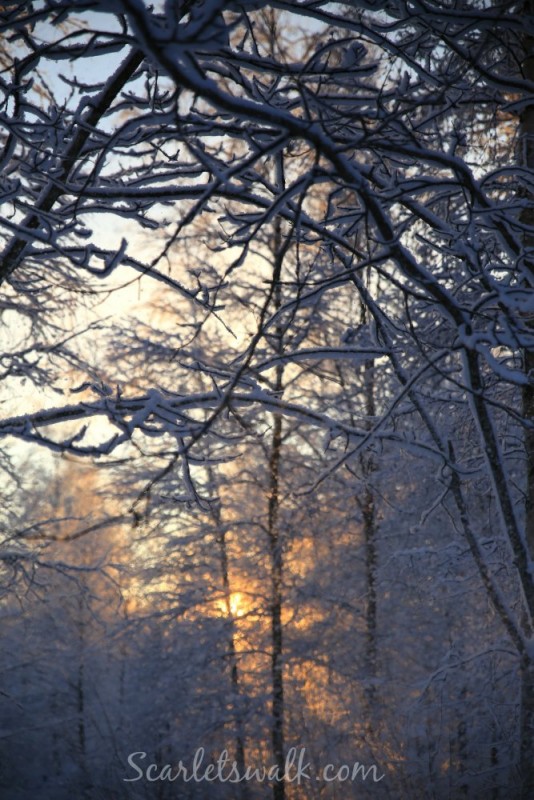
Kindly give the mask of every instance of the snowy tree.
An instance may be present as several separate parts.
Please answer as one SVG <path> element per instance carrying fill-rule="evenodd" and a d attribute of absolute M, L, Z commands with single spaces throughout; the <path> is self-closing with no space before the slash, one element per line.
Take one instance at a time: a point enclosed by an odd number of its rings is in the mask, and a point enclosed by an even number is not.
<path fill-rule="evenodd" d="M 6 355 L 5 379 L 22 374 L 41 384 L 56 385 L 56 350 L 87 377 L 83 399 L 7 411 L 0 424 L 2 435 L 104 461 L 156 441 L 161 462 L 152 467 L 142 498 L 175 470 L 182 484 L 176 501 L 203 501 L 196 467 L 231 457 L 250 414 L 323 431 L 338 454 L 327 467 L 371 469 L 373 447 L 439 470 L 441 492 L 421 511 L 450 514 L 516 658 L 521 680 L 516 789 L 528 798 L 534 788 L 534 708 L 532 538 L 532 291 L 531 148 L 533 15 L 529 4 L 506 2 L 344 2 L 164 3 L 41 0 L 3 4 L 0 17 L 5 42 L 2 53 L 2 308 L 28 320 L 30 339 Z M 182 316 L 174 363 L 181 379 L 142 381 L 122 370 L 120 387 L 108 382 L 93 341 L 105 341 L 104 332 L 80 334 L 79 352 L 72 354 L 62 333 L 55 338 L 38 324 L 54 325 L 53 307 L 77 292 L 109 292 L 122 283 L 141 279 L 164 288 L 166 306 Z M 336 394 L 332 362 L 381 371 L 381 394 L 374 385 L 364 412 Z M 277 264 L 258 267 L 258 243 L 277 225 L 296 255 L 294 273 L 284 277 Z M 306 315 L 319 304 L 337 317 L 337 342 L 307 340 Z M 204 329 L 235 337 L 230 361 L 226 347 L 209 360 L 191 346 Z M 270 378 L 283 370 L 322 375 L 319 392 L 301 392 L 298 380 L 282 387 Z M 140 353 L 157 347 L 154 319 L 142 335 L 134 330 Z M 256 303 L 252 333 L 238 329 L 248 297 Z M 491 522 L 482 525 L 476 515 L 486 494 Z M 247 283 L 266 281 L 263 294 L 239 290 Z M 369 654 L 372 659 L 373 604 L 368 609 Z M 373 547 L 369 547 L 367 577 L 374 581 Z M 285 330 L 283 347 L 272 349 L 278 330 Z M 43 372 L 42 353 L 52 360 L 52 372 Z"/>

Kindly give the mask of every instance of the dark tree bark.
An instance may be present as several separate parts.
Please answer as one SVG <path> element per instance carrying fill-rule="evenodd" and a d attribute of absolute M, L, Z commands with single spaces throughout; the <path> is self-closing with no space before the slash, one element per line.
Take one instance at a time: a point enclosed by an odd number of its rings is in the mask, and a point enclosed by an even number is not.
<path fill-rule="evenodd" d="M 273 800 L 285 800 L 286 790 L 284 775 L 285 765 L 284 719 L 285 713 L 283 662 L 283 629 L 282 620 L 283 598 L 283 543 L 279 523 L 280 499 L 280 472 L 282 456 L 283 422 L 281 414 L 274 414 L 268 469 L 268 515 L 267 526 L 270 552 L 271 570 L 271 640 L 272 720 L 272 743 L 274 763 L 277 768 L 278 778 L 273 783 Z M 273 298 L 275 310 L 279 309 L 282 303 L 280 276 L 286 247 L 282 240 L 281 224 L 279 220 L 275 224 L 273 247 L 274 258 L 273 281 Z M 278 394 L 283 390 L 283 376 L 284 368 L 281 364 L 276 367 L 274 381 L 274 389 Z M 277 324 L 275 331 L 276 348 L 280 356 L 283 351 L 283 327 Z"/>
<path fill-rule="evenodd" d="M 521 796 L 522 800 L 534 797 L 534 663 L 529 650 L 525 650 L 520 659 L 521 693 L 520 732 L 520 758 Z M 523 415 L 525 422 L 524 442 L 526 459 L 525 536 L 528 556 L 531 566 L 534 559 L 534 347 L 526 347 L 523 352 L 524 366 L 525 371 L 530 380 L 523 390 Z M 520 118 L 520 161 L 522 166 L 531 173 L 534 168 L 534 103 L 530 103 L 525 106 Z M 526 227 L 524 235 L 524 252 L 531 250 L 534 246 L 534 197 L 528 191 L 526 205 L 521 214 L 521 221 Z M 526 35 L 523 40 L 523 54 L 522 67 L 525 78 L 534 83 L 534 38 Z M 525 620 L 525 635 L 532 637 L 532 615 Z M 530 0 L 526 0 L 524 7 L 524 14 L 533 14 L 534 5 Z M 534 321 L 529 319 L 528 328 L 534 328 Z"/>
<path fill-rule="evenodd" d="M 272 743 L 275 767 L 277 767 L 278 777 L 273 784 L 273 800 L 284 800 L 286 796 L 284 775 L 285 765 L 284 720 L 283 640 L 282 614 L 283 598 L 283 561 L 282 542 L 279 526 L 279 486 L 282 443 L 282 419 L 280 415 L 275 415 L 272 436 L 269 469 L 268 531 L 271 561 L 271 634 L 272 638 L 271 665 L 272 689 Z"/>

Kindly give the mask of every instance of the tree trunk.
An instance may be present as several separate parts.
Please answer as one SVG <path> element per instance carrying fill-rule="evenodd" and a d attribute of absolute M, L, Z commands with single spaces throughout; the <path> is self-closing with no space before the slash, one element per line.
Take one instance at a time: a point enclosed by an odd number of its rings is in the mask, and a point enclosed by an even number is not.
<path fill-rule="evenodd" d="M 222 580 L 225 599 L 225 611 L 230 624 L 230 629 L 228 642 L 229 658 L 231 673 L 231 684 L 234 708 L 233 709 L 236 732 L 236 765 L 241 776 L 245 775 L 245 753 L 239 670 L 237 653 L 235 641 L 235 622 L 231 604 L 231 591 L 229 575 L 228 557 L 225 532 L 221 524 L 220 510 L 217 508 L 214 513 L 218 529 L 217 536 L 220 552 Z M 238 796 L 244 800 L 248 795 L 246 783 L 239 783 Z"/>
<path fill-rule="evenodd" d="M 527 479 L 525 511 L 526 515 L 525 528 L 526 539 L 531 559 L 534 552 L 534 348 L 525 348 L 523 355 L 525 372 L 533 378 L 523 391 L 523 418 L 533 425 L 525 430 L 525 447 L 527 459 Z M 530 171 L 534 170 L 534 103 L 526 106 L 520 118 L 520 152 L 519 156 L 521 165 Z M 524 55 L 523 66 L 525 77 L 534 83 L 534 38 L 525 36 L 524 43 Z M 529 192 L 527 196 L 528 206 L 521 212 L 521 222 L 530 227 L 534 228 L 534 197 Z M 525 250 L 534 248 L 534 234 L 528 231 L 524 236 L 524 246 Z M 531 2 L 526 2 L 525 12 L 531 11 Z M 533 326 L 534 321 L 529 320 L 529 327 Z"/>
<path fill-rule="evenodd" d="M 275 767 L 277 767 L 278 778 L 273 783 L 273 800 L 285 800 L 285 782 L 283 777 L 285 769 L 284 723 L 283 643 L 282 614 L 283 596 L 282 592 L 283 562 L 282 543 L 278 524 L 279 510 L 279 472 L 281 456 L 282 432 L 282 420 L 280 415 L 275 415 L 274 422 L 269 470 L 270 485 L 268 515 L 268 528 L 271 562 L 271 626 L 272 644 L 271 665 L 272 687 L 272 743 Z"/>
<path fill-rule="evenodd" d="M 224 610 L 229 624 L 228 649 L 228 659 L 230 666 L 230 674 L 235 730 L 235 760 L 239 775 L 244 776 L 246 767 L 245 750 L 245 743 L 241 689 L 238 658 L 236 643 L 236 627 L 234 614 L 231 601 L 231 589 L 228 552 L 225 527 L 220 503 L 217 499 L 211 506 L 211 514 L 215 527 L 215 537 L 219 548 L 221 575 L 224 600 Z M 246 782 L 237 784 L 236 794 L 241 800 L 246 800 L 249 795 Z M 209 484 L 212 494 L 216 497 L 216 479 L 212 468 L 208 467 L 207 471 Z"/>
<path fill-rule="evenodd" d="M 365 562 L 367 593 L 366 620 L 366 669 L 368 682 L 366 692 L 367 707 L 366 711 L 368 727 L 371 728 L 373 713 L 376 701 L 377 651 L 377 598 L 376 581 L 377 559 L 375 509 L 374 496 L 371 489 L 366 486 L 363 493 L 362 508 L 365 542 Z"/>
<path fill-rule="evenodd" d="M 520 759 L 521 799 L 534 798 L 534 663 L 528 652 L 523 652 L 520 664 L 521 693 L 520 730 Z M 523 391 L 523 417 L 529 426 L 525 430 L 524 439 L 526 462 L 525 536 L 529 558 L 532 563 L 534 555 L 534 348 L 525 348 L 523 355 L 525 373 L 532 378 Z M 520 118 L 520 142 L 521 148 L 520 159 L 523 167 L 531 172 L 534 168 L 534 103 L 525 106 Z M 523 42 L 523 71 L 526 78 L 534 83 L 534 37 L 525 36 Z M 528 203 L 521 216 L 521 222 L 534 229 L 534 199 L 530 192 L 527 197 Z M 534 235 L 528 230 L 524 235 L 524 251 L 532 249 L 534 245 Z M 534 7 L 532 0 L 526 0 L 524 7 L 524 14 L 532 14 Z M 532 636 L 532 619 L 528 619 L 525 626 L 527 635 Z M 533 322 L 529 321 L 531 327 Z"/>
<path fill-rule="evenodd" d="M 358 501 L 362 514 L 365 549 L 366 593 L 367 599 L 365 621 L 366 625 L 365 636 L 365 661 L 366 675 L 365 704 L 364 713 L 367 737 L 372 737 L 376 726 L 376 680 L 378 671 L 377 618 L 377 530 L 375 494 L 370 480 L 377 467 L 373 453 L 362 454 L 361 460 L 363 483 L 362 497 Z M 365 428 L 371 431 L 376 415 L 375 392 L 375 359 L 367 359 L 363 366 L 363 377 L 365 412 Z M 361 298 L 361 325 L 368 326 L 370 316 L 365 302 Z M 370 290 L 371 270 L 368 268 L 366 278 L 367 289 Z M 380 289 L 377 284 L 377 294 Z"/>
<path fill-rule="evenodd" d="M 373 733 L 374 723 L 374 714 L 376 706 L 376 685 L 378 652 L 377 643 L 377 545 L 376 538 L 377 532 L 375 498 L 373 490 L 369 482 L 370 477 L 376 468 L 372 453 L 362 458 L 363 476 L 365 483 L 360 504 L 363 520 L 365 547 L 365 563 L 367 598 L 366 613 L 366 644 L 365 651 L 367 682 L 365 694 L 366 698 L 366 707 L 365 711 L 367 732 L 370 737 Z M 374 384 L 374 360 L 367 360 L 364 365 L 365 404 L 368 430 L 372 427 L 375 415 Z"/>
<path fill-rule="evenodd" d="M 272 743 L 273 755 L 278 777 L 273 783 L 273 800 L 285 800 L 286 794 L 285 780 L 284 705 L 283 646 L 282 610 L 283 606 L 283 545 L 279 525 L 280 495 L 280 470 L 282 451 L 282 439 L 283 423 L 281 415 L 274 414 L 268 471 L 269 483 L 268 506 L 268 534 L 270 553 L 271 579 L 271 648 L 272 714 Z M 280 309 L 282 300 L 280 280 L 280 276 L 287 243 L 283 242 L 280 220 L 276 220 L 274 229 L 273 253 L 275 257 L 274 261 L 272 295 L 275 312 Z M 284 367 L 280 364 L 275 369 L 274 389 L 277 394 L 282 392 Z M 275 329 L 276 350 L 280 356 L 283 351 L 283 328 L 278 324 Z M 280 186 L 284 184 L 283 168 L 278 164 Z"/>

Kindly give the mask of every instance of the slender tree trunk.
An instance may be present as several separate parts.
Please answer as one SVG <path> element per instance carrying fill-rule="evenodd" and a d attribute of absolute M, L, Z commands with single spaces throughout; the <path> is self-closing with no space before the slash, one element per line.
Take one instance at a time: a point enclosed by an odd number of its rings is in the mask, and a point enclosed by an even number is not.
<path fill-rule="evenodd" d="M 230 676 L 233 702 L 233 709 L 235 725 L 236 749 L 236 764 L 240 775 L 244 775 L 246 766 L 242 710 L 241 705 L 241 692 L 238 659 L 235 638 L 235 622 L 231 602 L 231 590 L 229 574 L 228 554 L 226 540 L 226 535 L 221 523 L 220 509 L 216 508 L 214 512 L 217 528 L 217 538 L 219 546 L 221 569 L 226 615 L 230 625 L 228 641 L 229 660 L 231 672 Z M 243 800 L 248 797 L 248 793 L 246 783 L 239 783 L 238 796 Z"/>
<path fill-rule="evenodd" d="M 361 461 L 363 481 L 363 490 L 358 501 L 362 514 L 365 549 L 365 568 L 367 601 L 365 619 L 365 663 L 367 683 L 365 693 L 365 705 L 364 712 L 367 735 L 372 738 L 376 724 L 376 680 L 378 672 L 377 615 L 377 527 L 375 495 L 370 480 L 377 467 L 372 452 L 362 455 Z M 365 428 L 371 431 L 376 415 L 375 390 L 375 359 L 367 359 L 363 366 L 363 376 L 365 415 Z M 361 325 L 369 326 L 369 317 L 367 305 L 361 300 Z M 368 268 L 366 279 L 367 288 L 370 292 L 371 272 Z"/>
<path fill-rule="evenodd" d="M 377 554 L 375 504 L 374 494 L 370 488 L 365 487 L 361 504 L 362 508 L 365 542 L 365 562 L 367 593 L 366 620 L 366 670 L 368 679 L 367 696 L 367 713 L 369 717 L 369 726 L 372 722 L 372 714 L 376 701 L 377 655 L 378 655 L 377 638 Z"/>
<path fill-rule="evenodd" d="M 372 735 L 375 723 L 376 697 L 376 681 L 378 669 L 377 622 L 377 532 L 375 494 L 369 482 L 370 477 L 376 468 L 372 454 L 365 456 L 362 460 L 363 475 L 365 483 L 360 504 L 363 520 L 365 547 L 365 564 L 367 595 L 366 616 L 366 644 L 365 651 L 367 680 L 365 717 L 368 736 Z M 364 379 L 367 426 L 371 427 L 376 413 L 374 391 L 374 360 L 366 360 L 364 367 Z"/>
<path fill-rule="evenodd" d="M 283 593 L 283 561 L 282 544 L 279 527 L 279 473 L 281 457 L 282 435 L 282 420 L 280 415 L 275 414 L 271 446 L 271 455 L 269 465 L 269 477 L 268 530 L 271 560 L 271 626 L 272 646 L 271 665 L 272 687 L 272 745 L 275 764 L 279 777 L 273 784 L 273 800 L 285 800 L 285 782 L 283 778 L 285 767 L 284 724 L 283 640 L 282 615 Z"/>
<path fill-rule="evenodd" d="M 531 558 L 534 553 L 534 348 L 526 348 L 523 353 L 525 373 L 533 377 L 531 383 L 523 388 L 523 413 L 526 420 L 533 424 L 525 430 L 525 446 L 527 458 L 526 517 L 525 532 Z M 519 158 L 525 168 L 530 171 L 534 171 L 534 103 L 526 106 L 520 118 L 520 150 Z M 523 63 L 525 76 L 534 83 L 534 38 L 525 36 L 524 43 L 525 57 Z M 534 198 L 530 192 L 527 197 L 528 205 L 521 214 L 521 221 L 530 227 L 534 228 Z M 530 249 L 534 247 L 534 234 L 529 232 L 524 235 L 524 247 Z M 526 12 L 532 11 L 532 3 L 528 1 L 524 4 Z M 532 327 L 534 320 L 529 322 Z"/>
<path fill-rule="evenodd" d="M 534 662 L 528 650 L 521 655 L 520 665 L 521 687 L 520 740 L 520 771 L 522 792 L 521 799 L 534 798 Z M 525 537 L 530 561 L 534 561 L 534 348 L 525 348 L 523 355 L 525 373 L 531 377 L 531 382 L 523 389 L 523 416 L 529 426 L 525 429 L 524 439 L 526 459 Z M 520 137 L 521 151 L 520 158 L 523 166 L 530 171 L 534 170 L 534 103 L 530 103 L 523 110 L 520 120 Z M 526 78 L 534 83 L 534 37 L 525 36 L 523 42 L 523 70 Z M 521 221 L 534 229 L 534 198 L 530 192 L 527 197 L 528 203 L 521 216 Z M 527 232 L 524 237 L 525 251 L 534 247 L 534 234 Z M 534 10 L 534 3 L 530 0 L 526 0 L 524 7 L 524 14 L 532 14 Z M 526 622 L 526 634 L 532 636 L 532 618 Z M 529 324 L 534 327 L 534 320 Z"/>
<path fill-rule="evenodd" d="M 228 549 L 221 506 L 219 502 L 215 502 L 211 508 L 211 513 L 216 529 L 216 539 L 219 549 L 221 575 L 226 617 L 230 625 L 228 640 L 228 658 L 230 666 L 230 673 L 235 729 L 235 742 L 236 764 L 240 775 L 244 775 L 246 766 L 243 716 L 241 704 L 242 699 L 238 658 L 236 643 L 236 628 L 234 614 L 232 609 Z M 249 795 L 246 783 L 237 784 L 236 794 L 241 800 L 246 800 Z M 216 479 L 212 468 L 208 467 L 208 479 L 214 495 L 216 491 Z"/>
<path fill-rule="evenodd" d="M 282 452 L 283 421 L 281 415 L 274 413 L 268 472 L 269 479 L 268 500 L 268 521 L 267 526 L 270 551 L 271 571 L 271 648 L 272 714 L 272 744 L 274 764 L 277 768 L 278 779 L 273 782 L 273 800 L 285 800 L 286 790 L 284 774 L 285 766 L 284 719 L 285 714 L 283 660 L 283 633 L 282 620 L 283 598 L 283 544 L 279 524 L 280 496 L 280 471 Z M 286 249 L 283 242 L 280 220 L 276 220 L 274 230 L 273 252 L 275 257 L 273 275 L 273 300 L 275 312 L 280 309 L 282 300 L 280 280 L 282 264 Z M 284 365 L 278 365 L 275 372 L 274 385 L 275 392 L 282 393 Z M 283 351 L 283 328 L 278 324 L 275 329 L 275 345 L 279 356 Z M 279 164 L 279 179 L 282 186 L 284 181 L 282 165 Z"/>

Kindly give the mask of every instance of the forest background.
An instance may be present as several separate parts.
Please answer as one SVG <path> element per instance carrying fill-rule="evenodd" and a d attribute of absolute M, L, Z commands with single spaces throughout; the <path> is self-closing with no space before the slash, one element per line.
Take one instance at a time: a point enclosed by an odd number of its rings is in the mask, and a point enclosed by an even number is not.
<path fill-rule="evenodd" d="M 2 513 L 0 531 L 0 788 L 8 800 L 227 798 L 288 800 L 334 798 L 522 798 L 534 798 L 534 216 L 534 15 L 530 0 L 315 0 L 142 2 L 138 0 L 23 0 L 0 3 L 0 332 Z M 192 764 L 201 747 L 208 765 L 226 751 L 240 772 L 271 765 L 278 770 L 271 781 L 218 782 L 151 780 L 131 766 Z M 293 749 L 304 752 L 312 778 L 293 783 L 283 772 Z M 364 765 L 351 780 L 324 780 L 324 766 Z"/>

